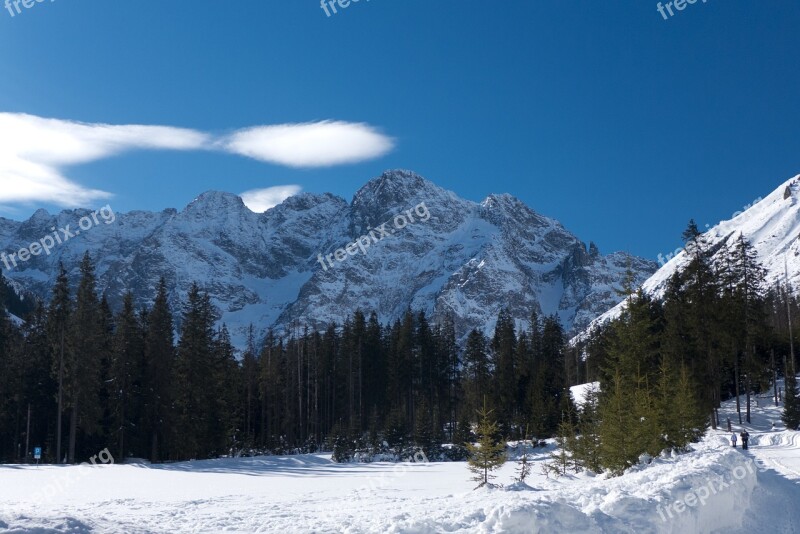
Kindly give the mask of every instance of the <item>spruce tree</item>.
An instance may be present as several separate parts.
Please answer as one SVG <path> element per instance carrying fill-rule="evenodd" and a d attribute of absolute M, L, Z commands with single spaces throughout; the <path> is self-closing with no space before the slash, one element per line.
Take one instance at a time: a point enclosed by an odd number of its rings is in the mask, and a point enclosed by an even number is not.
<path fill-rule="evenodd" d="M 59 463 L 63 461 L 62 450 L 63 431 L 62 427 L 67 398 L 66 385 L 65 381 L 69 356 L 68 336 L 70 321 L 70 317 L 73 312 L 73 304 L 70 297 L 69 281 L 63 264 L 59 264 L 59 272 L 50 302 L 47 314 L 47 337 L 50 342 L 53 356 L 52 375 L 57 384 L 57 405 L 55 430 L 56 438 L 56 459 Z"/>
<path fill-rule="evenodd" d="M 550 455 L 550 460 L 546 465 L 546 469 L 558 476 L 565 476 L 570 468 L 574 468 L 577 473 L 580 469 L 581 464 L 575 456 L 575 452 L 578 448 L 578 438 L 576 430 L 576 414 L 569 395 L 565 395 L 562 401 L 561 414 L 562 418 L 557 430 L 556 439 L 557 449 Z"/>
<path fill-rule="evenodd" d="M 599 434 L 598 393 L 595 388 L 590 388 L 585 394 L 584 401 L 579 410 L 577 429 L 578 436 L 574 443 L 574 448 L 571 452 L 574 459 L 582 468 L 597 472 L 601 470 L 601 451 Z"/>
<path fill-rule="evenodd" d="M 494 365 L 494 378 L 492 388 L 494 396 L 494 405 L 497 406 L 496 415 L 501 422 L 501 426 L 506 433 L 510 434 L 511 429 L 508 424 L 517 419 L 517 409 L 518 371 L 515 364 L 517 347 L 514 323 L 510 313 L 507 309 L 501 309 L 496 323 L 495 332 L 491 343 Z"/>
<path fill-rule="evenodd" d="M 521 484 L 525 484 L 527 479 L 531 472 L 532 467 L 529 456 L 529 450 L 527 432 L 526 431 L 521 442 L 522 451 L 519 459 L 516 474 L 515 481 Z"/>
<path fill-rule="evenodd" d="M 487 349 L 487 343 L 484 334 L 477 329 L 473 329 L 468 336 L 464 354 L 464 378 L 465 404 L 464 409 L 471 413 L 473 413 L 480 408 L 482 400 L 489 392 L 491 373 L 491 363 Z"/>
<path fill-rule="evenodd" d="M 169 306 L 166 283 L 163 277 L 159 283 L 158 290 L 153 307 L 148 314 L 144 344 L 144 380 L 145 386 L 143 392 L 144 433 L 147 437 L 150 462 L 159 462 L 166 445 L 168 429 L 174 422 L 172 416 L 172 391 L 176 385 L 173 380 L 175 354 L 174 339 L 174 330 L 172 312 Z"/>
<path fill-rule="evenodd" d="M 603 400 L 600 405 L 599 411 L 600 421 L 599 429 L 600 447 L 600 454 L 602 465 L 616 474 L 620 474 L 634 463 L 642 451 L 634 450 L 631 431 L 636 425 L 630 408 L 633 403 L 633 393 L 626 389 L 621 374 L 617 372 L 603 393 Z"/>
<path fill-rule="evenodd" d="M 76 295 L 75 313 L 71 315 L 68 353 L 65 380 L 69 401 L 70 417 L 68 459 L 69 463 L 74 463 L 78 452 L 78 432 L 87 437 L 96 434 L 100 427 L 101 409 L 98 394 L 101 389 L 100 376 L 100 364 L 105 332 L 102 331 L 102 317 L 100 303 L 96 293 L 96 277 L 93 263 L 87 251 L 80 265 L 81 277 Z"/>
<path fill-rule="evenodd" d="M 122 461 L 127 456 L 126 445 L 130 446 L 126 441 L 126 435 L 138 426 L 135 422 L 140 416 L 141 392 L 138 387 L 141 382 L 141 366 L 144 349 L 142 329 L 133 305 L 133 295 L 129 292 L 124 297 L 122 310 L 116 320 L 116 330 L 114 334 L 111 361 L 111 396 L 115 425 L 115 430 L 118 440 L 118 460 Z"/>
<path fill-rule="evenodd" d="M 439 450 L 441 445 L 436 438 L 436 433 L 433 426 L 433 420 L 427 403 L 424 400 L 419 403 L 417 410 L 417 418 L 414 429 L 414 442 L 415 446 L 422 450 L 426 457 L 432 461 L 439 455 Z"/>
<path fill-rule="evenodd" d="M 208 295 L 202 292 L 197 284 L 192 284 L 183 316 L 181 335 L 175 360 L 174 387 L 175 409 L 175 430 L 180 442 L 175 444 L 175 449 L 182 459 L 196 459 L 209 457 L 219 443 L 214 439 L 219 429 L 214 426 L 219 422 L 214 418 L 217 390 L 213 381 L 218 376 L 215 371 L 214 352 L 216 312 Z"/>
<path fill-rule="evenodd" d="M 782 419 L 787 429 L 796 430 L 800 430 L 800 392 L 798 392 L 797 378 L 788 371 L 785 375 L 784 407 Z"/>
<path fill-rule="evenodd" d="M 470 456 L 468 461 L 469 469 L 474 475 L 472 480 L 478 483 L 478 488 L 489 484 L 491 479 L 495 478 L 492 472 L 500 468 L 506 461 L 505 443 L 496 437 L 499 432 L 499 427 L 492 417 L 493 410 L 488 410 L 484 399 L 484 408 L 478 411 L 479 419 L 477 430 L 477 444 L 468 443 L 467 446 Z"/>

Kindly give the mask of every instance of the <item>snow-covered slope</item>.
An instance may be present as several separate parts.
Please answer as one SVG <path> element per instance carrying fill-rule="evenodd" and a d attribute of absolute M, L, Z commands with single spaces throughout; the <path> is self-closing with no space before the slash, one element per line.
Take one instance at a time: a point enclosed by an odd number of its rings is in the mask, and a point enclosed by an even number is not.
<path fill-rule="evenodd" d="M 800 287 L 800 226 L 800 174 L 782 184 L 770 194 L 746 210 L 729 220 L 721 222 L 706 232 L 704 238 L 710 249 L 716 251 L 712 261 L 719 259 L 727 248 L 727 245 L 732 244 L 742 235 L 753 245 L 762 264 L 767 270 L 767 284 L 773 286 L 777 283 L 783 284 L 787 269 L 789 281 L 794 289 Z M 686 251 L 681 251 L 663 266 L 642 285 L 643 291 L 657 297 L 662 295 L 671 276 L 685 267 L 690 261 Z M 618 316 L 626 303 L 622 302 L 601 315 L 590 324 L 588 330 Z"/>
<path fill-rule="evenodd" d="M 76 283 L 78 262 L 87 249 L 96 261 L 100 285 L 114 308 L 128 289 L 133 292 L 138 306 L 150 304 L 160 277 L 167 279 L 173 305 L 177 305 L 195 280 L 211 295 L 240 344 L 250 322 L 260 329 L 273 326 L 279 329 L 305 323 L 321 328 L 333 321 L 340 323 L 355 309 L 376 310 L 382 322 L 394 320 L 408 308 L 424 310 L 435 319 L 452 313 L 459 337 L 476 327 L 491 331 L 499 310 L 505 305 L 519 321 L 527 321 L 533 309 L 544 314 L 558 313 L 567 329 L 579 328 L 619 301 L 616 291 L 629 264 L 641 282 L 655 271 L 655 263 L 622 253 L 603 256 L 594 244 L 588 247 L 556 221 L 536 213 L 511 195 L 491 195 L 479 204 L 465 200 L 409 171 L 389 171 L 360 188 L 351 202 L 329 194 L 301 194 L 260 215 L 250 211 L 237 195 L 207 191 L 181 211 L 117 213 L 111 222 L 104 220 L 52 250 L 52 254 L 35 256 L 6 275 L 46 299 L 62 261 Z M 22 223 L 0 219 L 0 251 L 13 252 L 51 233 L 51 228 L 78 227 L 77 221 L 92 212 L 80 210 L 51 215 L 42 209 Z M 370 233 L 389 220 L 389 235 L 339 262 L 323 266 L 318 260 Z M 394 216 L 419 207 L 412 222 L 402 229 L 394 228 Z"/>

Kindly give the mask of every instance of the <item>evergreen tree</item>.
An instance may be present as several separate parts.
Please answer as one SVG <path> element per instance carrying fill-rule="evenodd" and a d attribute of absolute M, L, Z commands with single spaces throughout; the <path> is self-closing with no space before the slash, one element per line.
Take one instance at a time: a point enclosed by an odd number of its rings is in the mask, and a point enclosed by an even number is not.
<path fill-rule="evenodd" d="M 162 277 L 159 283 L 157 295 L 147 318 L 147 328 L 144 341 L 144 384 L 143 393 L 144 435 L 149 437 L 149 458 L 153 463 L 161 460 L 165 448 L 169 425 L 172 421 L 170 417 L 172 405 L 173 376 L 175 355 L 173 317 L 168 302 L 166 282 Z"/>
<path fill-rule="evenodd" d="M 469 468 L 473 475 L 472 481 L 478 482 L 478 488 L 488 484 L 494 477 L 492 473 L 504 464 L 506 459 L 505 444 L 495 436 L 499 433 L 499 428 L 496 422 L 491 418 L 493 410 L 488 410 L 485 401 L 483 409 L 478 411 L 479 419 L 477 430 L 478 444 L 467 443 L 467 448 L 470 455 L 468 462 Z"/>
<path fill-rule="evenodd" d="M 782 419 L 787 429 L 796 430 L 800 430 L 800 394 L 795 376 L 791 373 L 787 372 L 785 376 L 784 407 Z"/>
<path fill-rule="evenodd" d="M 214 339 L 213 354 L 214 361 L 212 385 L 214 389 L 211 418 L 211 426 L 212 438 L 215 444 L 214 448 L 217 454 L 223 454 L 241 448 L 242 442 L 238 435 L 241 419 L 241 406 L 238 401 L 238 393 L 241 388 L 239 366 L 227 327 L 223 325 Z"/>
<path fill-rule="evenodd" d="M 479 409 L 482 401 L 489 392 L 492 367 L 488 352 L 486 339 L 483 333 L 474 328 L 468 336 L 464 356 L 464 375 L 465 409 L 472 413 Z"/>
<path fill-rule="evenodd" d="M 63 264 L 59 264 L 59 272 L 50 302 L 47 315 L 47 330 L 53 356 L 53 364 L 52 372 L 58 388 L 57 393 L 56 432 L 56 458 L 58 462 L 62 462 L 62 445 L 63 433 L 62 428 L 66 397 L 65 389 L 66 385 L 65 380 L 69 355 L 68 334 L 73 305 L 71 301 L 68 277 Z"/>
<path fill-rule="evenodd" d="M 642 451 L 638 451 L 633 448 L 631 429 L 635 427 L 635 422 L 630 407 L 633 403 L 632 392 L 626 390 L 621 374 L 617 371 L 603 393 L 603 398 L 599 410 L 600 422 L 598 435 L 600 439 L 600 455 L 602 466 L 609 469 L 615 474 L 620 474 L 634 463 Z"/>
<path fill-rule="evenodd" d="M 452 437 L 452 447 L 447 451 L 447 457 L 452 461 L 463 461 L 467 459 L 469 455 L 467 445 L 473 443 L 475 437 L 472 431 L 472 425 L 466 411 L 462 410 L 461 414 Z"/>
<path fill-rule="evenodd" d="M 496 414 L 500 421 L 509 423 L 518 419 L 517 397 L 518 387 L 518 371 L 516 367 L 516 359 L 517 343 L 514 323 L 510 313 L 507 309 L 502 309 L 497 319 L 494 336 L 492 340 L 491 347 L 495 366 L 494 379 L 492 389 L 494 397 L 493 405 L 497 407 Z M 510 425 L 500 423 L 507 435 L 511 433 Z"/>
<path fill-rule="evenodd" d="M 562 418 L 557 430 L 556 439 L 556 451 L 551 454 L 550 461 L 545 465 L 546 469 L 558 476 L 565 476 L 570 468 L 574 468 L 577 473 L 580 469 L 580 463 L 575 456 L 574 452 L 578 449 L 578 438 L 576 428 L 576 414 L 573 405 L 569 396 L 565 395 L 563 398 L 561 410 Z"/>
<path fill-rule="evenodd" d="M 220 443 L 214 438 L 219 429 L 214 426 L 219 422 L 214 418 L 216 405 L 214 379 L 219 375 L 215 372 L 214 349 L 214 326 L 217 317 L 208 295 L 201 292 L 198 284 L 193 284 L 190 290 L 182 322 L 181 335 L 175 361 L 174 387 L 175 405 L 175 433 L 180 442 L 173 448 L 181 458 L 208 458 Z"/>
<path fill-rule="evenodd" d="M 85 438 L 97 433 L 100 428 L 99 422 L 102 414 L 98 394 L 101 388 L 100 377 L 100 363 L 105 333 L 102 329 L 102 316 L 100 302 L 96 293 L 96 278 L 92 261 L 87 251 L 80 265 L 81 276 L 76 296 L 75 312 L 70 317 L 69 349 L 67 358 L 65 380 L 70 416 L 68 462 L 75 463 L 78 444 L 79 430 Z"/>
<path fill-rule="evenodd" d="M 570 451 L 575 462 L 583 468 L 597 473 L 602 470 L 601 457 L 601 445 L 599 433 L 598 393 L 594 387 L 586 391 L 584 401 L 579 410 L 577 429 L 578 436 L 574 443 L 574 449 Z"/>
<path fill-rule="evenodd" d="M 532 468 L 529 456 L 527 431 L 526 431 L 521 442 L 522 452 L 519 459 L 516 474 L 515 481 L 521 484 L 525 484 L 528 477 L 530 476 Z"/>
<path fill-rule="evenodd" d="M 437 434 L 434 429 L 433 425 L 433 421 L 428 404 L 424 400 L 420 402 L 417 411 L 417 418 L 414 429 L 414 444 L 423 451 L 426 457 L 432 460 L 438 457 L 441 445 L 437 438 Z"/>
<path fill-rule="evenodd" d="M 121 462 L 127 455 L 125 438 L 127 433 L 134 430 L 137 426 L 134 421 L 138 420 L 140 416 L 141 400 L 141 392 L 139 388 L 141 381 L 141 366 L 144 351 L 143 332 L 133 305 L 133 295 L 129 292 L 124 297 L 122 310 L 116 320 L 116 329 L 113 340 L 111 368 L 111 396 L 116 432 L 118 440 L 118 458 Z"/>

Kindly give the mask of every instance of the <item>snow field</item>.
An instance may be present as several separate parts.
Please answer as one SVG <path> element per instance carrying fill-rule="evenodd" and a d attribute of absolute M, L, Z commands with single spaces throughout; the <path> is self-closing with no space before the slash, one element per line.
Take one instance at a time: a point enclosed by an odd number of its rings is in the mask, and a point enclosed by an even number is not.
<path fill-rule="evenodd" d="M 505 487 L 476 490 L 464 463 L 412 463 L 334 464 L 326 454 L 210 460 L 151 466 L 145 463 L 89 467 L 39 466 L 0 466 L 0 532 L 23 533 L 214 533 L 218 532 L 343 533 L 605 533 L 658 534 L 677 533 L 800 533 L 800 433 L 785 430 L 780 422 L 780 409 L 766 397 L 752 406 L 751 449 L 732 449 L 725 423 L 729 416 L 737 433 L 741 430 L 732 400 L 721 409 L 722 429 L 709 431 L 704 440 L 684 455 L 665 455 L 613 479 L 585 472 L 555 479 L 544 475 L 541 468 L 554 446 L 531 449 L 533 469 L 527 485 L 513 484 L 517 462 L 509 461 L 498 473 L 495 482 Z"/>

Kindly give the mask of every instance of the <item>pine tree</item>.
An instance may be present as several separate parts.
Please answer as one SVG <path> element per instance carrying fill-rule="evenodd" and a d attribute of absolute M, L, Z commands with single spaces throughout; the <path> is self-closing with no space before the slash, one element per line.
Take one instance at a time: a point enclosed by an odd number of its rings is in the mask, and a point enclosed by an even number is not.
<path fill-rule="evenodd" d="M 517 345 L 514 323 L 510 313 L 507 309 L 501 309 L 496 324 L 494 336 L 491 343 L 493 358 L 495 364 L 493 385 L 491 389 L 494 395 L 494 405 L 497 406 L 496 415 L 501 422 L 501 426 L 505 433 L 510 434 L 512 429 L 507 424 L 517 419 L 517 408 L 518 372 L 515 365 Z"/>
<path fill-rule="evenodd" d="M 385 434 L 385 438 L 388 445 L 398 457 L 402 455 L 409 445 L 410 440 L 407 420 L 403 409 L 395 406 L 389 414 L 386 424 Z"/>
<path fill-rule="evenodd" d="M 50 302 L 47 314 L 47 338 L 50 340 L 54 363 L 52 373 L 58 387 L 57 396 L 56 429 L 56 462 L 62 462 L 62 445 L 63 433 L 62 428 L 66 396 L 66 368 L 69 356 L 68 333 L 71 315 L 73 311 L 73 305 L 71 301 L 68 277 L 63 264 L 59 264 L 59 272 Z"/>
<path fill-rule="evenodd" d="M 473 475 L 472 481 L 478 482 L 478 488 L 487 485 L 494 477 L 491 473 L 503 465 L 506 460 L 505 444 L 496 437 L 499 432 L 499 428 L 496 422 L 491 418 L 493 410 L 487 410 L 485 399 L 483 409 L 478 411 L 479 421 L 477 432 L 478 444 L 467 443 L 467 448 L 470 454 L 468 462 L 469 468 Z"/>
<path fill-rule="evenodd" d="M 434 430 L 432 417 L 427 403 L 424 400 L 419 403 L 417 410 L 417 418 L 414 429 L 414 443 L 416 447 L 420 448 L 427 458 L 433 461 L 439 454 L 440 444 L 436 438 L 436 434 Z"/>
<path fill-rule="evenodd" d="M 491 363 L 487 349 L 487 343 L 484 334 L 475 328 L 468 336 L 464 354 L 464 379 L 465 405 L 464 409 L 471 413 L 479 409 L 483 398 L 489 393 L 491 374 Z"/>
<path fill-rule="evenodd" d="M 141 365 L 144 350 L 142 330 L 133 306 L 133 295 L 129 292 L 124 297 L 122 310 L 116 320 L 116 330 L 114 334 L 111 361 L 111 398 L 118 441 L 118 459 L 123 460 L 127 455 L 125 438 L 128 431 L 133 429 L 137 426 L 133 421 L 138 420 L 141 400 L 141 393 L 136 386 L 141 383 Z"/>
<path fill-rule="evenodd" d="M 578 436 L 574 443 L 572 454 L 573 458 L 582 468 L 597 472 L 602 469 L 601 460 L 601 448 L 599 435 L 598 394 L 595 388 L 590 388 L 585 394 L 584 401 L 580 408 L 577 427 Z"/>
<path fill-rule="evenodd" d="M 214 419 L 217 389 L 214 384 L 215 377 L 214 346 L 215 339 L 214 330 L 217 315 L 208 295 L 201 292 L 197 284 L 192 284 L 183 316 L 181 336 L 175 361 L 174 387 L 175 409 L 175 432 L 180 441 L 174 448 L 181 458 L 208 458 L 218 445 L 215 436 L 219 429 L 214 426 L 219 422 Z"/>
<path fill-rule="evenodd" d="M 171 420 L 174 363 L 175 357 L 173 317 L 169 304 L 166 283 L 163 277 L 159 283 L 157 295 L 152 309 L 147 317 L 144 352 L 144 378 L 145 387 L 143 391 L 144 435 L 149 436 L 149 459 L 154 463 L 161 460 Z"/>
<path fill-rule="evenodd" d="M 453 432 L 451 448 L 445 451 L 447 458 L 452 461 L 463 461 L 468 459 L 469 454 L 466 444 L 473 443 L 474 437 L 472 430 L 472 425 L 466 411 L 462 410 L 461 414 Z"/>
<path fill-rule="evenodd" d="M 615 474 L 620 474 L 634 463 L 642 451 L 636 451 L 633 447 L 631 430 L 636 425 L 629 406 L 633 405 L 632 393 L 626 390 L 621 375 L 618 371 L 613 377 L 607 388 L 603 393 L 603 400 L 600 405 L 599 411 L 600 421 L 599 429 L 601 462 L 604 467 L 609 469 Z"/>
<path fill-rule="evenodd" d="M 677 372 L 671 403 L 662 407 L 664 413 L 663 418 L 669 422 L 669 427 L 662 432 L 667 437 L 665 445 L 684 451 L 690 443 L 695 442 L 702 438 L 708 425 L 708 419 L 700 404 L 698 393 L 699 389 L 690 375 L 688 367 L 683 364 Z"/>
<path fill-rule="evenodd" d="M 242 444 L 238 434 L 241 424 L 241 406 L 238 401 L 238 392 L 241 388 L 239 366 L 227 326 L 223 324 L 215 338 L 213 348 L 213 379 L 214 397 L 212 405 L 211 424 L 212 438 L 215 444 L 215 453 L 220 454 L 230 452 L 232 448 L 239 450 Z"/>
<path fill-rule="evenodd" d="M 800 430 L 800 392 L 798 392 L 797 378 L 788 371 L 785 375 L 784 407 L 782 419 L 787 429 L 796 430 Z"/>
<path fill-rule="evenodd" d="M 105 332 L 102 331 L 102 317 L 100 304 L 96 292 L 96 276 L 91 258 L 87 251 L 80 265 L 81 278 L 76 296 L 75 312 L 71 315 L 68 354 L 65 379 L 69 402 L 70 416 L 68 463 L 75 463 L 78 445 L 77 441 L 79 430 L 85 436 L 90 436 L 98 432 L 101 415 L 101 404 L 97 395 L 101 389 L 100 380 L 100 361 Z"/>
<path fill-rule="evenodd" d="M 551 454 L 550 460 L 546 465 L 546 469 L 558 476 L 565 476 L 570 468 L 574 468 L 577 473 L 580 469 L 580 464 L 574 454 L 578 447 L 578 439 L 576 431 L 576 415 L 571 401 L 569 397 L 565 396 L 562 402 L 562 420 L 558 427 L 556 438 L 556 451 Z"/>
<path fill-rule="evenodd" d="M 522 449 L 522 453 L 519 460 L 516 474 L 515 481 L 521 484 L 525 484 L 528 477 L 531 473 L 531 463 L 529 458 L 527 430 L 521 442 Z"/>

